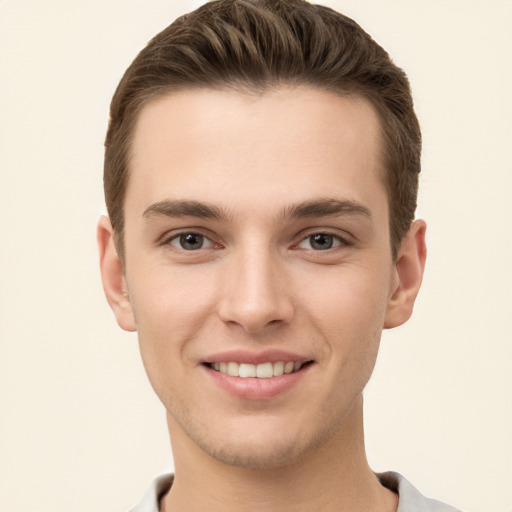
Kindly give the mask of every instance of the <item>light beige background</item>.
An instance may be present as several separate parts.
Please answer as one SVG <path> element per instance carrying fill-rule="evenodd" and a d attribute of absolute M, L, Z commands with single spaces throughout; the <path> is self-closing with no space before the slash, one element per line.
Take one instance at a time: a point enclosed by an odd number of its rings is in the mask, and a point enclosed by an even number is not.
<path fill-rule="evenodd" d="M 95 225 L 102 208 L 102 147 L 110 98 L 122 72 L 148 39 L 177 16 L 202 2 L 159 0 L 74 1 L 0 0 L 0 434 L 0 511 L 112 512 L 125 510 L 140 498 L 152 477 L 172 467 L 163 409 L 152 393 L 139 360 L 136 338 L 119 330 L 101 292 L 95 243 Z M 512 2 L 508 0 L 339 0 L 326 2 L 353 17 L 381 43 L 410 74 L 424 135 L 423 175 L 419 214 L 428 220 L 429 261 L 425 282 L 413 320 L 406 327 L 385 334 L 379 362 L 366 394 L 368 453 L 375 470 L 394 469 L 403 473 L 425 493 L 473 512 L 512 511 L 512 438 L 511 387 L 512 249 L 510 201 L 512 193 L 512 86 L 511 63 Z"/>

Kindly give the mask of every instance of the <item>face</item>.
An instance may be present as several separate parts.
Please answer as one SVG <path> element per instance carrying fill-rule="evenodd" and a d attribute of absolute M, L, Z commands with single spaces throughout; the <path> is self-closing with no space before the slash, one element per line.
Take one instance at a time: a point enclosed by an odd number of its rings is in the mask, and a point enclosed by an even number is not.
<path fill-rule="evenodd" d="M 315 88 L 283 88 L 261 95 L 229 91 L 198 90 L 172 93 L 145 106 L 136 127 L 125 211 L 126 275 L 119 277 L 126 301 L 115 312 L 123 329 L 137 329 L 144 364 L 154 389 L 167 409 L 171 435 L 184 437 L 203 452 L 230 464 L 272 468 L 299 459 L 341 432 L 373 369 L 382 328 L 396 322 L 396 303 L 400 288 L 400 269 L 391 256 L 388 209 L 377 117 L 369 103 L 357 97 L 341 97 Z"/>

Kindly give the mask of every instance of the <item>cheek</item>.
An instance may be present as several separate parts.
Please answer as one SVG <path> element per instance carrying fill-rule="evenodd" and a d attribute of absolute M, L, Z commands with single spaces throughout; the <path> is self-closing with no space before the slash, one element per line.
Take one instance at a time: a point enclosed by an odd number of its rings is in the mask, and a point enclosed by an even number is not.
<path fill-rule="evenodd" d="M 306 299 L 318 316 L 324 317 L 325 321 L 344 329 L 351 326 L 355 327 L 366 324 L 369 320 L 372 323 L 379 320 L 383 321 L 384 312 L 387 304 L 387 284 L 382 273 L 370 272 L 368 268 L 360 267 L 338 269 L 330 274 L 326 274 L 321 281 L 317 279 L 304 288 L 308 291 Z"/>
<path fill-rule="evenodd" d="M 214 304 L 215 287 L 196 266 L 178 270 L 170 267 L 155 268 L 137 276 L 130 283 L 130 293 L 138 334 L 141 353 L 148 375 L 159 374 L 165 375 L 170 371 L 175 371 L 178 366 L 172 363 L 186 361 L 187 350 L 198 336 L 199 331 L 207 324 Z"/>
<path fill-rule="evenodd" d="M 332 357 L 339 360 L 344 365 L 351 356 L 360 360 L 365 358 L 374 359 L 377 351 L 384 320 L 387 303 L 387 287 L 383 275 L 368 272 L 368 268 L 354 267 L 349 269 L 338 270 L 326 279 L 306 288 L 308 292 L 304 300 L 307 301 L 307 309 L 314 323 L 326 341 Z"/>
<path fill-rule="evenodd" d="M 188 329 L 197 326 L 197 319 L 207 312 L 213 301 L 216 287 L 212 281 L 211 272 L 207 272 L 198 265 L 183 266 L 179 268 L 171 266 L 160 265 L 149 269 L 145 272 L 138 274 L 134 280 L 129 280 L 131 296 L 138 330 L 149 329 L 156 334 L 169 335 L 169 330 L 175 332 Z"/>

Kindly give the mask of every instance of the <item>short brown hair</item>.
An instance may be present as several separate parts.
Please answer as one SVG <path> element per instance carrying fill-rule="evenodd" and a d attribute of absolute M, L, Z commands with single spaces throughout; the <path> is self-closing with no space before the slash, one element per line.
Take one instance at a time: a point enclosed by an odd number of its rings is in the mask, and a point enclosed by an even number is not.
<path fill-rule="evenodd" d="M 369 100 L 379 114 L 383 142 L 383 161 L 387 175 L 385 181 L 389 199 L 391 248 L 394 257 L 414 218 L 420 169 L 421 135 L 418 121 L 414 111 L 409 82 L 404 72 L 392 62 L 388 54 L 353 20 L 327 7 L 311 4 L 304 0 L 218 0 L 207 3 L 196 10 L 179 18 L 152 39 L 138 55 L 122 77 L 111 102 L 110 119 L 105 144 L 104 179 L 106 204 L 115 234 L 118 253 L 124 262 L 124 203 L 129 177 L 130 147 L 138 114 L 148 101 L 174 90 L 185 88 L 219 88 L 248 89 L 264 92 L 281 84 L 306 85 L 342 94 L 357 94 Z"/>

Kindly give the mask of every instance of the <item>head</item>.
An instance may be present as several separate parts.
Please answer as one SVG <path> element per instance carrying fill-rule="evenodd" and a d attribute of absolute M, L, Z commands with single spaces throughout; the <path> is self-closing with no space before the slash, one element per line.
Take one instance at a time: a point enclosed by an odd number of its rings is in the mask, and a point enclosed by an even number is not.
<path fill-rule="evenodd" d="M 146 104 L 173 91 L 199 89 L 252 91 L 260 94 L 275 89 L 281 85 L 307 85 L 344 96 L 361 96 L 371 103 L 379 118 L 384 183 L 387 191 L 389 204 L 390 245 L 394 257 L 414 217 L 420 168 L 421 136 L 406 75 L 391 60 L 388 54 L 352 20 L 324 6 L 310 4 L 302 0 L 224 0 L 210 2 L 191 13 L 181 17 L 153 38 L 139 54 L 124 74 L 111 103 L 110 121 L 105 144 L 104 186 L 107 208 L 114 231 L 118 254 L 124 262 L 124 203 L 130 180 L 131 147 L 138 116 Z"/>
<path fill-rule="evenodd" d="M 298 0 L 260 1 L 228 0 L 209 3 L 159 33 L 130 65 L 114 96 L 106 144 L 105 187 L 110 219 L 100 220 L 99 237 L 104 288 L 119 324 L 126 330 L 137 330 L 143 361 L 154 389 L 166 407 L 176 462 L 201 452 L 227 464 L 264 468 L 289 465 L 333 443 L 351 450 L 338 454 L 350 458 L 362 441 L 361 395 L 374 367 L 382 329 L 397 326 L 409 319 L 421 281 L 425 256 L 423 222 L 413 220 L 419 164 L 419 132 L 405 75 L 391 63 L 386 53 L 352 21 L 328 9 Z"/>

